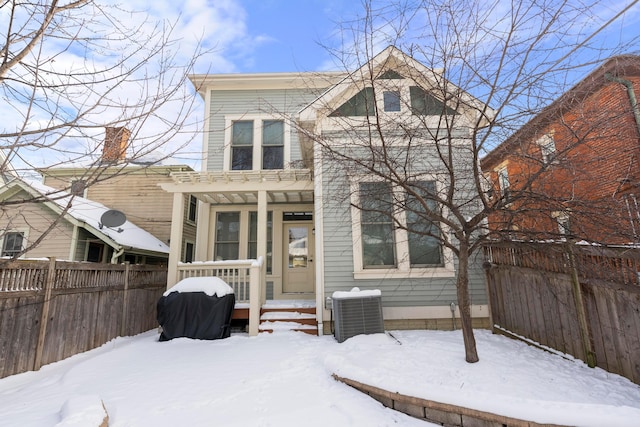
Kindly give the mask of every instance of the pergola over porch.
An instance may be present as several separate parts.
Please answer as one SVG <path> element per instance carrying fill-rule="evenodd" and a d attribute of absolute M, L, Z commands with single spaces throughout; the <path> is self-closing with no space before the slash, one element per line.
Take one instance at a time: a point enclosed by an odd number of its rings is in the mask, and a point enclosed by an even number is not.
<path fill-rule="evenodd" d="M 231 284 L 236 294 L 236 302 L 249 305 L 249 333 L 254 336 L 258 333 L 260 309 L 266 298 L 266 270 L 264 261 L 267 257 L 267 224 L 269 205 L 276 203 L 314 203 L 314 187 L 313 172 L 305 169 L 288 169 L 284 170 L 199 172 L 177 172 L 170 174 L 174 182 L 159 184 L 164 190 L 174 194 L 173 203 L 171 229 L 171 242 L 169 255 L 167 289 L 183 278 L 194 276 L 217 275 L 217 272 L 225 271 L 223 279 L 229 281 L 230 277 L 249 276 L 244 279 L 233 279 Z M 216 261 L 208 259 L 210 213 L 212 205 L 257 205 L 257 260 L 238 260 Z M 187 196 L 195 196 L 199 201 L 196 219 L 196 237 L 194 263 L 181 263 L 181 243 L 183 239 L 183 221 Z"/>

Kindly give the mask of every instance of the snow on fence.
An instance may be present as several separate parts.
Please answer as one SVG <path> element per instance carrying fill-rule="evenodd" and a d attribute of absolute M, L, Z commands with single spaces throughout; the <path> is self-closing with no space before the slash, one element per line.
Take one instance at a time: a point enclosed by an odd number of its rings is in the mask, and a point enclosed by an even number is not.
<path fill-rule="evenodd" d="M 529 340 L 581 359 L 590 364 L 624 376 L 640 385 L 640 364 L 637 359 L 640 352 L 640 248 L 605 248 L 585 245 L 552 243 L 502 242 L 489 244 L 484 247 L 491 320 L 495 332 L 504 333 Z"/>
<path fill-rule="evenodd" d="M 167 267 L 68 262 L 52 259 L 40 261 L 22 260 L 0 263 L 0 323 L 2 331 L 0 337 L 0 378 L 30 370 L 37 370 L 42 366 L 97 347 L 118 336 L 133 335 L 156 327 L 156 303 L 166 289 Z"/>

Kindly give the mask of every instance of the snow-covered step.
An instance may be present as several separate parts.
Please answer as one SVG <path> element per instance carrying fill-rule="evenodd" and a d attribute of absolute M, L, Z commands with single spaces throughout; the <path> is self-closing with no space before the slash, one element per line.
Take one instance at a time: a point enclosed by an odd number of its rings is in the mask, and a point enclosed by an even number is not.
<path fill-rule="evenodd" d="M 292 321 L 262 321 L 259 326 L 259 331 L 268 333 L 280 331 L 298 331 L 307 333 L 313 335 L 317 335 L 317 324 L 306 324 L 298 322 Z"/>

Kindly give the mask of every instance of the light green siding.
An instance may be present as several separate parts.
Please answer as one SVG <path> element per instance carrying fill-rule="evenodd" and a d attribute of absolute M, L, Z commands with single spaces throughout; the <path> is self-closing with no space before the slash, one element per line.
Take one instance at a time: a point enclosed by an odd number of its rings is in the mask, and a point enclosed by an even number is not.
<path fill-rule="evenodd" d="M 372 280 L 354 279 L 354 266 L 350 194 L 350 188 L 347 172 L 349 165 L 326 164 L 323 169 L 324 217 L 324 287 L 326 296 L 330 296 L 335 291 L 347 291 L 357 286 L 361 289 L 381 289 L 383 305 L 389 307 L 440 306 L 457 302 L 455 282 L 455 277 L 441 278 L 399 279 L 384 278 Z M 485 278 L 480 254 L 473 259 L 469 273 L 472 304 L 486 304 Z M 412 155 L 413 163 L 413 171 L 421 170 L 436 174 L 443 172 L 442 165 L 438 166 L 438 159 L 435 144 L 422 144 L 419 154 Z M 460 202 L 473 198 L 473 176 L 471 171 L 465 171 L 460 167 L 456 185 L 457 193 L 456 197 Z M 468 151 L 463 144 L 455 148 L 454 157 L 460 159 L 460 165 L 464 165 Z M 454 265 L 457 272 L 457 259 L 454 258 Z"/>
<path fill-rule="evenodd" d="M 210 116 L 208 140 L 208 148 L 207 171 L 214 171 L 223 170 L 223 159 L 225 127 L 225 115 L 251 114 L 256 115 L 262 114 L 291 115 L 296 113 L 316 98 L 318 90 L 293 89 L 281 90 L 215 90 L 211 92 Z M 297 133 L 292 128 L 291 141 L 291 162 L 302 160 Z"/>

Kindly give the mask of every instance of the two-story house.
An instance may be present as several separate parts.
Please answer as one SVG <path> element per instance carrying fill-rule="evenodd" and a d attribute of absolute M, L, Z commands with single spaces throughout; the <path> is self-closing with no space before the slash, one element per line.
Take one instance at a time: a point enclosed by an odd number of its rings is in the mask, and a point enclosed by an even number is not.
<path fill-rule="evenodd" d="M 171 182 L 170 174 L 174 172 L 193 172 L 192 167 L 185 165 L 167 165 L 127 160 L 127 149 L 130 144 L 130 132 L 125 128 L 107 127 L 105 137 L 99 162 L 89 167 L 85 165 L 51 167 L 40 170 L 45 185 L 100 203 L 125 214 L 127 219 L 169 246 L 172 215 L 172 196 L 160 188 L 159 183 Z M 180 244 L 176 245 L 180 251 L 180 261 L 188 261 L 194 260 L 195 246 L 196 211 L 197 209 L 196 198 L 185 193 L 185 206 L 181 222 L 184 231 Z M 146 256 L 129 253 L 123 260 L 133 263 L 147 263 Z"/>
<path fill-rule="evenodd" d="M 483 158 L 481 162 L 482 169 L 493 185 L 493 197 L 498 198 L 504 208 L 489 217 L 489 229 L 498 232 L 507 232 L 516 239 L 562 239 L 566 238 L 616 244 L 637 243 L 640 238 L 640 212 L 638 202 L 638 188 L 640 184 L 640 111 L 636 95 L 640 89 L 640 56 L 626 55 L 610 58 L 543 110 L 520 129 Z"/>
<path fill-rule="evenodd" d="M 381 290 L 385 325 L 390 328 L 452 328 L 451 303 L 456 303 L 456 263 L 450 252 L 436 241 L 427 239 L 412 240 L 406 231 L 394 228 L 393 223 L 379 224 L 367 219 L 353 206 L 366 204 L 359 189 L 369 186 L 376 192 L 375 181 L 360 172 L 350 175 L 332 167 L 336 159 L 326 154 L 314 136 L 349 146 L 351 131 L 372 132 L 374 120 L 370 120 L 375 110 L 368 103 L 379 103 L 380 110 L 392 113 L 384 120 L 430 114 L 421 102 L 441 103 L 437 90 L 432 93 L 434 73 L 395 47 L 390 46 L 354 73 L 287 73 L 196 75 L 190 78 L 205 102 L 204 160 L 202 172 L 172 173 L 173 183 L 161 184 L 166 191 L 173 194 L 174 219 L 171 240 L 180 239 L 183 232 L 180 219 L 184 208 L 185 194 L 193 194 L 198 200 L 195 263 L 180 263 L 180 254 L 172 245 L 169 263 L 169 287 L 185 276 L 221 274 L 231 282 L 252 282 L 249 290 L 236 290 L 237 308 L 249 303 L 249 332 L 257 333 L 257 312 L 263 306 L 276 306 L 286 309 L 309 306 L 321 333 L 330 331 L 331 320 L 330 300 L 335 291 L 349 291 L 353 288 Z M 471 267 L 472 312 L 477 326 L 485 325 L 488 316 L 483 272 L 480 265 Z M 417 156 L 414 168 L 425 169 L 423 176 L 435 176 L 438 154 L 432 141 L 425 135 L 422 140 L 413 139 L 412 144 L 425 146 L 422 152 L 428 159 Z M 383 82 L 394 85 L 394 91 L 379 91 L 380 100 L 374 97 L 372 87 Z M 463 126 L 456 130 L 459 145 L 464 146 L 469 131 Z M 242 271 L 252 271 L 252 280 L 244 280 Z M 379 239 L 379 230 L 385 230 L 391 238 Z M 355 199 L 345 198 L 345 190 Z"/>

